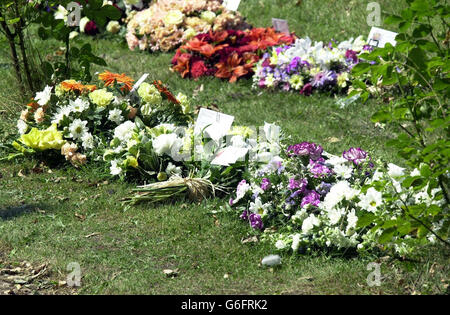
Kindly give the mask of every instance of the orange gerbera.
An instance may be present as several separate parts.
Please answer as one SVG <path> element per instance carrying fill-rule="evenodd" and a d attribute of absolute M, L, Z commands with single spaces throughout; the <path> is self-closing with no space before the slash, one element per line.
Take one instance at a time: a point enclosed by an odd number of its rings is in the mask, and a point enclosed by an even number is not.
<path fill-rule="evenodd" d="M 236 82 L 238 78 L 247 74 L 248 74 L 253 65 L 251 62 L 246 64 L 242 65 L 243 60 L 237 53 L 233 53 L 227 58 L 226 62 L 219 62 L 216 66 L 218 70 L 215 75 L 216 77 L 225 79 L 229 79 L 229 82 L 232 83 Z"/>
<path fill-rule="evenodd" d="M 132 89 L 134 80 L 124 74 L 120 74 L 112 73 L 106 70 L 104 70 L 106 71 L 100 74 L 99 75 L 99 79 L 105 82 L 105 86 L 109 86 L 114 85 L 115 81 L 116 82 L 120 84 L 124 84 L 121 90 L 127 89 L 129 91 Z"/>
<path fill-rule="evenodd" d="M 165 94 L 169 101 L 170 101 L 175 104 L 180 104 L 180 103 L 176 98 L 163 84 L 160 80 L 156 81 L 156 79 L 153 83 L 155 87 L 160 91 L 158 92 Z"/>
<path fill-rule="evenodd" d="M 94 91 L 97 87 L 94 85 L 84 85 L 74 80 L 64 80 L 60 85 L 60 86 L 65 92 L 72 91 L 81 93 Z"/>

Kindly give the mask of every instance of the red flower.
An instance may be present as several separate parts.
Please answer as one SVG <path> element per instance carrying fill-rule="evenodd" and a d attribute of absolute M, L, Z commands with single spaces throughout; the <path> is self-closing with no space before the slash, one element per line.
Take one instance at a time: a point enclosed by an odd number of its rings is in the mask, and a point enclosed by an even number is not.
<path fill-rule="evenodd" d="M 199 60 L 192 63 L 191 72 L 191 74 L 192 78 L 196 79 L 204 75 L 208 70 L 208 69 L 205 65 L 205 63 L 201 60 Z"/>
<path fill-rule="evenodd" d="M 89 21 L 85 26 L 85 33 L 88 35 L 95 35 L 100 32 L 99 31 L 95 22 L 93 21 Z"/>
<path fill-rule="evenodd" d="M 189 74 L 190 68 L 190 63 L 191 55 L 186 53 L 182 53 L 177 59 L 177 64 L 172 69 L 180 73 L 183 78 L 184 78 Z"/>

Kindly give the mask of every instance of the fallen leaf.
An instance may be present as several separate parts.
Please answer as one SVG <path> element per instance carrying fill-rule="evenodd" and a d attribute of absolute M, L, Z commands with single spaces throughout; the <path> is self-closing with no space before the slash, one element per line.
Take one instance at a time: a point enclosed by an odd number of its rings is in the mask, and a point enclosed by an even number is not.
<path fill-rule="evenodd" d="M 92 233 L 88 235 L 85 236 L 85 238 L 90 238 L 91 237 L 100 235 L 100 233 L 99 232 L 96 232 Z"/>
<path fill-rule="evenodd" d="M 21 177 L 26 178 L 26 175 L 25 177 L 24 173 L 22 169 L 18 172 L 18 176 Z"/>
<path fill-rule="evenodd" d="M 300 281 L 306 280 L 307 281 L 313 281 L 314 279 L 313 277 L 309 276 L 305 276 L 298 279 Z"/>
<path fill-rule="evenodd" d="M 86 218 L 86 216 L 76 213 L 74 214 L 75 216 L 76 217 L 82 221 L 84 221 Z"/>
<path fill-rule="evenodd" d="M 167 277 L 177 277 L 178 275 L 178 269 L 173 270 L 171 269 L 164 269 L 163 272 Z"/>
<path fill-rule="evenodd" d="M 251 236 L 253 237 L 249 237 L 245 239 L 242 239 L 241 242 L 242 244 L 251 243 L 257 243 L 258 241 L 258 240 L 257 236 Z"/>
<path fill-rule="evenodd" d="M 327 142 L 332 143 L 340 142 L 341 140 L 338 138 L 334 137 L 330 137 L 326 139 Z"/>

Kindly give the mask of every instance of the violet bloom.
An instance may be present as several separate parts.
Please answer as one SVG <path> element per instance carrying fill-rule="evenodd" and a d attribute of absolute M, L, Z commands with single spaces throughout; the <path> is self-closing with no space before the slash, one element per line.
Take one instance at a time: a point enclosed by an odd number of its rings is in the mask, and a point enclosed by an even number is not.
<path fill-rule="evenodd" d="M 269 67 L 270 65 L 270 59 L 266 58 L 262 63 L 262 67 Z"/>
<path fill-rule="evenodd" d="M 332 186 L 332 184 L 324 182 L 322 182 L 319 186 L 317 190 L 320 195 L 324 196 L 329 193 L 330 190 Z"/>
<path fill-rule="evenodd" d="M 246 210 L 244 210 L 240 217 L 242 220 L 248 221 L 249 217 L 248 219 L 248 211 Z"/>
<path fill-rule="evenodd" d="M 263 178 L 262 181 L 261 185 L 261 189 L 265 191 L 265 190 L 270 189 L 271 185 L 270 180 L 267 178 Z"/>
<path fill-rule="evenodd" d="M 312 86 L 318 88 L 325 88 L 331 85 L 335 85 L 337 81 L 337 75 L 334 71 L 330 70 L 331 71 L 323 72 L 319 72 L 314 78 L 312 82 Z"/>
<path fill-rule="evenodd" d="M 348 51 L 347 49 L 345 56 L 347 60 L 351 60 L 353 63 L 357 63 L 358 61 L 357 52 L 349 49 Z"/>
<path fill-rule="evenodd" d="M 305 156 L 309 155 L 311 159 L 315 161 L 316 160 L 320 159 L 322 152 L 323 154 L 323 149 L 321 146 L 314 143 L 304 142 L 302 142 L 302 143 L 290 146 L 288 148 L 287 152 L 289 156 Z"/>
<path fill-rule="evenodd" d="M 307 206 L 305 205 L 310 204 L 313 206 L 318 206 L 320 202 L 320 194 L 313 190 L 311 191 L 307 191 L 303 199 L 302 198 L 301 207 Z"/>
<path fill-rule="evenodd" d="M 351 161 L 355 164 L 357 165 L 366 160 L 367 154 L 367 152 L 366 152 L 360 148 L 353 148 L 353 147 L 348 150 L 343 152 L 343 157 L 349 161 Z"/>
<path fill-rule="evenodd" d="M 260 215 L 258 214 L 253 213 L 249 215 L 249 219 L 251 227 L 255 229 L 259 229 L 262 230 L 263 228 L 263 223 Z"/>
<path fill-rule="evenodd" d="M 309 83 L 308 83 L 304 85 L 300 92 L 301 95 L 310 96 L 312 94 L 312 90 L 313 86 Z"/>
<path fill-rule="evenodd" d="M 296 57 L 295 56 L 287 67 L 287 72 L 290 73 L 296 70 L 299 65 L 301 61 L 301 58 L 297 56 Z"/>
<path fill-rule="evenodd" d="M 327 167 L 324 163 L 320 161 L 316 161 L 310 160 L 310 166 L 309 170 L 313 175 L 316 178 L 326 177 L 327 176 L 333 172 L 332 170 Z"/>
<path fill-rule="evenodd" d="M 309 149 L 310 158 L 315 161 L 320 159 L 323 152 L 323 148 L 321 146 L 314 143 L 311 143 Z"/>
<path fill-rule="evenodd" d="M 307 179 L 296 180 L 294 177 L 289 179 L 288 189 L 292 190 L 297 189 L 301 192 L 303 192 L 308 184 L 308 183 Z"/>

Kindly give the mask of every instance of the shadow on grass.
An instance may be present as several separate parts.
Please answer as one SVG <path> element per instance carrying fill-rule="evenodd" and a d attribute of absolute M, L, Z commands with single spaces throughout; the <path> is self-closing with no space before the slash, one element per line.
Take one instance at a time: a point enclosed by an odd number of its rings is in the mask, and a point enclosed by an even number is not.
<path fill-rule="evenodd" d="M 37 207 L 32 205 L 22 205 L 20 206 L 14 206 L 6 208 L 0 208 L 0 219 L 3 220 L 7 220 L 15 218 L 34 211 Z"/>

